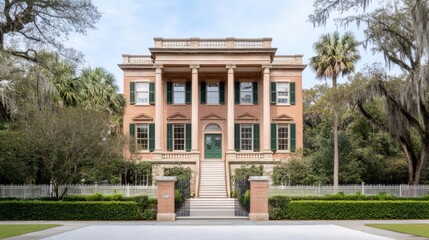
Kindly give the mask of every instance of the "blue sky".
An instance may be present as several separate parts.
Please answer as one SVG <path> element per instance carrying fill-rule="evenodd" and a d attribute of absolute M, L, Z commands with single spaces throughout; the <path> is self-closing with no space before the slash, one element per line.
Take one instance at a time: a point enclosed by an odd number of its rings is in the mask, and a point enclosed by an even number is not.
<path fill-rule="evenodd" d="M 149 54 L 148 48 L 154 46 L 153 37 L 177 37 L 181 38 L 196 37 L 205 38 L 244 37 L 273 37 L 273 47 L 278 48 L 277 54 L 304 54 L 304 63 L 308 63 L 308 59 L 314 55 L 313 43 L 319 39 L 320 35 L 337 30 L 341 32 L 352 31 L 359 41 L 363 39 L 362 31 L 353 26 L 346 29 L 337 26 L 330 20 L 325 27 L 315 27 L 307 21 L 308 16 L 313 10 L 313 0 L 194 0 L 93 0 L 95 4 L 103 14 L 96 30 L 90 30 L 86 36 L 72 34 L 66 44 L 84 53 L 87 66 L 94 67 L 100 66 L 113 73 L 122 92 L 123 87 L 122 78 L 122 72 L 117 65 L 122 61 L 121 54 Z M 362 60 L 357 64 L 357 70 L 361 69 L 365 64 L 376 62 L 383 62 L 383 57 L 379 55 L 373 55 L 370 50 L 361 49 Z M 303 75 L 303 88 L 310 88 L 321 81 L 316 79 L 313 71 L 308 66 Z"/>

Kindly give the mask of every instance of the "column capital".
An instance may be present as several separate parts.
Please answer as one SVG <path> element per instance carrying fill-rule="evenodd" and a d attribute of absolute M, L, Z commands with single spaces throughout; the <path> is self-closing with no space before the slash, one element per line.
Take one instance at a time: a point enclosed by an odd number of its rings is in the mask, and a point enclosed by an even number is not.
<path fill-rule="evenodd" d="M 228 70 L 231 69 L 235 69 L 236 67 L 236 65 L 226 65 L 226 67 Z"/>
<path fill-rule="evenodd" d="M 163 65 L 161 64 L 154 64 L 155 72 L 157 74 L 161 74 L 163 69 Z"/>
<path fill-rule="evenodd" d="M 269 73 L 270 69 L 272 66 L 273 65 L 262 65 L 263 72 L 265 73 Z"/>
<path fill-rule="evenodd" d="M 197 69 L 201 66 L 197 64 L 193 64 L 195 65 L 190 65 L 188 66 L 192 69 Z"/>

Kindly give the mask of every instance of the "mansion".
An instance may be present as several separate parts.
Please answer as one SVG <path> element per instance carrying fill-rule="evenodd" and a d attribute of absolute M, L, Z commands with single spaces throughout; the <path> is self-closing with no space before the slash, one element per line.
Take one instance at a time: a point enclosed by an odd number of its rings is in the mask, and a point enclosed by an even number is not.
<path fill-rule="evenodd" d="M 180 164 L 193 170 L 193 190 L 198 198 L 229 197 L 231 193 L 230 179 L 234 173 L 234 169 L 248 163 L 262 164 L 266 172 L 270 172 L 276 160 L 287 158 L 291 153 L 303 147 L 303 119 L 302 72 L 306 66 L 302 62 L 303 55 L 276 55 L 277 48 L 272 47 L 272 38 L 243 39 L 239 38 L 209 39 L 192 38 L 184 39 L 154 38 L 155 46 L 149 49 L 151 55 L 123 55 L 123 62 L 119 65 L 124 75 L 124 93 L 127 102 L 123 119 L 125 133 L 135 140 L 136 149 L 125 154 L 154 163 L 154 175 L 163 175 L 162 169 Z"/>

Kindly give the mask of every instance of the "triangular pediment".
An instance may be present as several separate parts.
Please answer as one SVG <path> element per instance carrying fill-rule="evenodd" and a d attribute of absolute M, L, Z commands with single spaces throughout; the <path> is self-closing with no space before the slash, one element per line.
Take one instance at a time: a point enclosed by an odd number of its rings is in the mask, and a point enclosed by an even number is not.
<path fill-rule="evenodd" d="M 139 114 L 133 117 L 132 120 L 135 121 L 153 121 L 153 118 L 143 113 L 141 114 Z"/>
<path fill-rule="evenodd" d="M 290 116 L 286 114 L 282 114 L 280 115 L 276 116 L 278 117 L 273 118 L 274 121 L 293 121 L 293 118 Z"/>
<path fill-rule="evenodd" d="M 236 120 L 257 120 L 259 119 L 249 113 L 244 113 L 246 114 L 241 115 L 236 118 Z"/>
<path fill-rule="evenodd" d="M 190 119 L 186 117 L 186 116 L 180 113 L 176 113 L 174 114 L 173 114 L 168 117 L 167 118 L 168 121 L 185 121 L 190 120 Z"/>
<path fill-rule="evenodd" d="M 201 120 L 225 120 L 225 118 L 223 118 L 215 114 L 211 113 L 212 114 L 209 114 L 201 118 Z"/>

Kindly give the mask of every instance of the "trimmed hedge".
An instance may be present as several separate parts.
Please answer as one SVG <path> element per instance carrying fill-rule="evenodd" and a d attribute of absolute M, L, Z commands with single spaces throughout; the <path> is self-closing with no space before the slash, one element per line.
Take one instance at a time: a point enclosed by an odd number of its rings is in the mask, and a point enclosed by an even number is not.
<path fill-rule="evenodd" d="M 66 197 L 61 201 L 53 201 L 53 199 L 37 200 L 18 200 L 0 201 L 0 220 L 156 220 L 156 199 L 152 199 L 145 195 L 133 197 L 122 197 L 122 195 L 109 195 L 95 194 L 88 196 L 72 196 Z"/>
<path fill-rule="evenodd" d="M 406 200 L 394 201 L 390 200 L 386 201 L 378 201 L 374 200 L 370 201 L 352 200 L 354 201 L 334 200 L 299 200 L 293 201 L 286 197 L 275 197 L 270 199 L 270 219 L 277 220 L 285 219 L 298 220 L 326 220 L 345 219 L 349 220 L 354 219 L 429 219 L 429 201 Z"/>
<path fill-rule="evenodd" d="M 143 217 L 138 205 L 136 202 L 64 202 L 60 201 L 56 202 L 52 201 L 2 201 L 0 204 L 0 220 L 141 220 Z"/>

